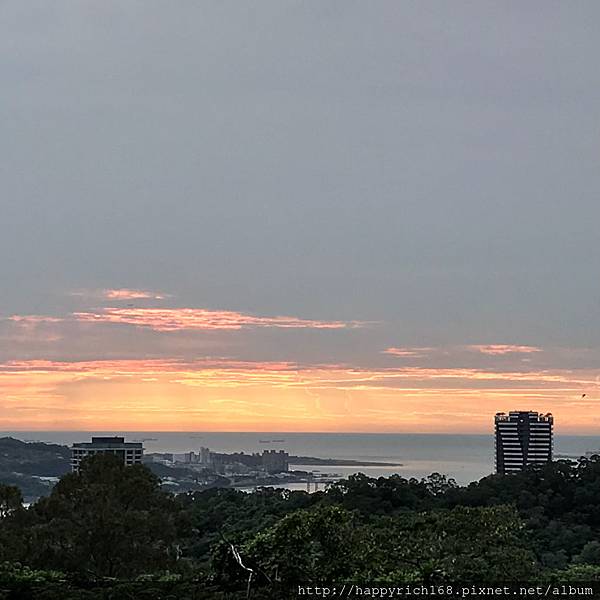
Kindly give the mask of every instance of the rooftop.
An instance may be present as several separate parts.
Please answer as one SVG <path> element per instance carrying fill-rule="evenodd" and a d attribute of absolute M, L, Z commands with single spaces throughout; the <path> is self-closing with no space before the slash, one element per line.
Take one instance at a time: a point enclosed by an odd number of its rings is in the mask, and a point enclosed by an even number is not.
<path fill-rule="evenodd" d="M 91 442 L 84 442 L 74 443 L 72 447 L 95 448 L 120 448 L 124 447 L 129 448 L 143 448 L 143 444 L 140 442 L 125 442 L 124 437 L 118 437 L 114 436 L 110 437 L 98 436 L 93 436 Z"/>
<path fill-rule="evenodd" d="M 536 411 L 510 411 L 508 414 L 504 412 L 500 412 L 496 413 L 495 418 L 495 422 L 502 421 L 514 421 L 519 418 L 523 418 L 524 417 L 532 421 L 551 422 L 553 421 L 553 415 L 550 413 L 539 413 Z"/>

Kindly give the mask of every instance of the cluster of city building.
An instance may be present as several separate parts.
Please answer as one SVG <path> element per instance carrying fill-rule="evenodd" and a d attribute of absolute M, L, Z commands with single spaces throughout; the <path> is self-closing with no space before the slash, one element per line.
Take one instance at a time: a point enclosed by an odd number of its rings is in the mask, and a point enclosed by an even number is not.
<path fill-rule="evenodd" d="M 553 416 L 549 413 L 544 414 L 533 411 L 512 411 L 508 413 L 500 412 L 495 415 L 495 460 L 496 472 L 500 474 L 508 474 L 520 471 L 529 465 L 551 462 L 553 458 Z M 282 450 L 266 450 L 261 453 L 246 454 L 242 452 L 228 454 L 213 452 L 203 446 L 198 453 L 190 452 L 182 454 L 164 453 L 151 455 L 149 459 L 173 466 L 182 463 L 191 468 L 208 469 L 216 473 L 225 475 L 246 474 L 257 472 L 272 474 L 287 472 L 289 468 L 289 454 Z M 87 456 L 102 453 L 117 455 L 125 465 L 142 464 L 144 457 L 144 450 L 142 442 L 125 442 L 124 437 L 92 437 L 92 441 L 73 444 L 71 455 L 71 466 L 73 471 L 78 471 L 81 460 Z"/>
<path fill-rule="evenodd" d="M 192 451 L 184 454 L 162 453 L 152 455 L 154 461 L 161 462 L 165 464 L 176 464 L 180 463 L 193 468 L 197 466 L 209 469 L 219 474 L 246 474 L 254 472 L 264 472 L 268 474 L 275 474 L 289 471 L 289 454 L 282 450 L 265 450 L 261 453 L 254 453 L 248 454 L 243 452 L 225 453 L 212 452 L 209 448 L 201 447 L 198 453 Z"/>
<path fill-rule="evenodd" d="M 184 465 L 193 469 L 208 469 L 219 474 L 247 474 L 255 472 L 262 472 L 268 474 L 277 474 L 289 471 L 289 454 L 282 450 L 265 450 L 261 453 L 247 454 L 243 452 L 238 452 L 229 454 L 213 452 L 208 448 L 202 447 L 198 453 L 192 451 L 183 454 L 167 453 L 158 453 L 145 457 L 142 442 L 125 442 L 124 437 L 100 437 L 94 436 L 91 441 L 73 444 L 71 451 L 71 467 L 74 472 L 78 471 L 81 460 L 87 456 L 98 454 L 112 454 L 117 456 L 127 465 L 140 464 L 145 460 L 162 463 L 171 466 Z"/>

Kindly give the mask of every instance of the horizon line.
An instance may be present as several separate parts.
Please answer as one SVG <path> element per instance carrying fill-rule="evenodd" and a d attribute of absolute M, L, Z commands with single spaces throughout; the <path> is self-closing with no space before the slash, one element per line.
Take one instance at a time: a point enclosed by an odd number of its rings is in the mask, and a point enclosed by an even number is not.
<path fill-rule="evenodd" d="M 229 434 L 256 434 L 317 435 L 416 435 L 455 436 L 459 435 L 466 436 L 483 436 L 494 435 L 494 428 L 489 431 L 477 432 L 466 432 L 462 431 L 450 432 L 446 431 L 442 432 L 402 432 L 368 431 L 300 431 L 264 430 L 265 431 L 249 430 L 210 431 L 204 430 L 145 430 L 111 429 L 14 429 L 9 430 L 0 429 L 0 434 L 29 433 L 111 433 L 116 434 L 120 433 L 143 434 Z M 564 435 L 594 437 L 600 437 L 600 432 L 558 432 L 554 430 L 554 436 Z"/>

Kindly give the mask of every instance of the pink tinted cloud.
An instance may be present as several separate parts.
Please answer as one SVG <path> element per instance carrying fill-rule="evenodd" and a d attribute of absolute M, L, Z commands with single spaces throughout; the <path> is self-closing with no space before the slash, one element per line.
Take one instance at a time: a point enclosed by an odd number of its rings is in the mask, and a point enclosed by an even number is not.
<path fill-rule="evenodd" d="M 119 300 L 161 300 L 170 296 L 161 292 L 128 288 L 108 288 L 106 289 L 82 289 L 71 292 L 69 295 L 78 297 L 99 298 L 112 301 Z"/>
<path fill-rule="evenodd" d="M 32 327 L 40 324 L 59 323 L 64 320 L 61 318 L 42 315 L 13 315 L 7 319 L 25 327 Z"/>
<path fill-rule="evenodd" d="M 327 321 L 304 319 L 286 316 L 264 317 L 254 316 L 234 311 L 214 310 L 190 308 L 107 308 L 94 312 L 78 312 L 73 314 L 74 318 L 81 322 L 127 324 L 165 332 L 181 330 L 237 330 L 254 327 L 327 329 L 341 329 L 361 326 L 360 322 Z"/>
<path fill-rule="evenodd" d="M 109 300 L 126 300 L 147 299 L 160 300 L 166 297 L 164 294 L 151 291 L 123 288 L 117 289 L 108 289 L 102 290 L 102 296 Z"/>
<path fill-rule="evenodd" d="M 465 352 L 475 352 L 486 355 L 493 356 L 498 356 L 514 354 L 532 354 L 538 352 L 542 352 L 542 348 L 526 345 L 492 344 L 480 345 L 454 346 L 437 348 L 429 347 L 390 347 L 382 351 L 382 353 L 398 357 L 417 358 L 421 358 L 431 354 L 458 355 Z"/>
<path fill-rule="evenodd" d="M 4 319 L 0 319 L 0 326 L 3 322 L 8 324 L 8 327 L 0 329 L 0 340 L 5 341 L 12 345 L 17 344 L 21 345 L 26 344 L 32 345 L 41 344 L 45 344 L 58 341 L 64 338 L 58 325 L 64 321 L 60 318 L 41 315 L 15 315 Z"/>
<path fill-rule="evenodd" d="M 413 358 L 421 358 L 427 355 L 433 348 L 427 347 L 390 347 L 382 351 L 382 353 L 398 357 Z"/>
<path fill-rule="evenodd" d="M 542 349 L 537 347 L 524 345 L 515 345 L 493 344 L 488 345 L 472 345 L 468 346 L 468 350 L 476 351 L 483 354 L 496 356 L 510 354 L 529 354 L 543 351 Z"/>

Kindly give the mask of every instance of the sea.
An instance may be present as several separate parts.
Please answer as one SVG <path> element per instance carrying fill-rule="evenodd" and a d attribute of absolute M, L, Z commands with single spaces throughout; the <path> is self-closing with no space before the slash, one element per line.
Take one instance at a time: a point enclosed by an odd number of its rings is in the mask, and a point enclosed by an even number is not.
<path fill-rule="evenodd" d="M 407 478 L 422 478 L 436 472 L 455 479 L 462 486 L 492 473 L 494 469 L 494 435 L 447 434 L 301 433 L 275 432 L 149 432 L 32 431 L 0 432 L 0 437 L 9 436 L 26 441 L 37 441 L 70 445 L 76 442 L 89 441 L 93 435 L 116 435 L 125 437 L 127 441 L 142 441 L 147 453 L 159 452 L 182 453 L 191 451 L 198 452 L 202 446 L 216 452 L 261 452 L 266 449 L 286 450 L 290 455 L 372 462 L 392 463 L 390 466 L 334 466 L 292 465 L 293 469 L 320 472 L 320 474 L 344 477 L 360 471 L 371 477 L 388 476 L 395 473 Z M 600 448 L 600 436 L 580 436 L 555 434 L 554 447 L 555 458 L 580 456 Z"/>

